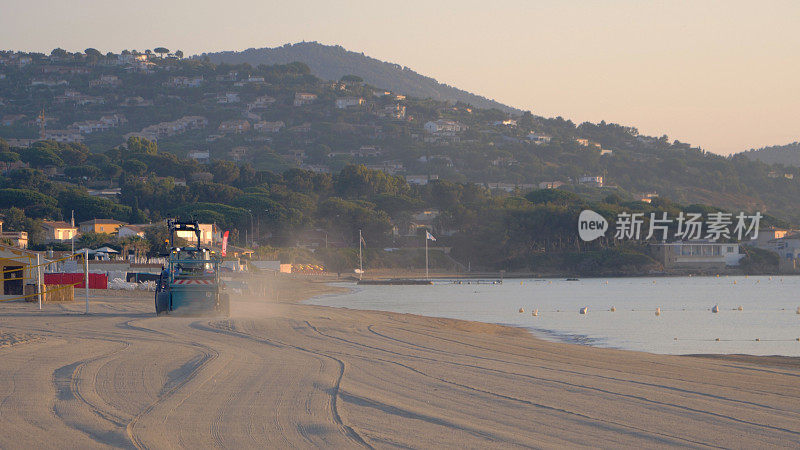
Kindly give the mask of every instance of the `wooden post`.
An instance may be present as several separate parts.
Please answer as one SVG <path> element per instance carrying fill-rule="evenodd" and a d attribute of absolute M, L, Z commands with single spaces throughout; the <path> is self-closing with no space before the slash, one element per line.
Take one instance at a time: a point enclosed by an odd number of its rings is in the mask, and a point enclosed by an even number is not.
<path fill-rule="evenodd" d="M 37 283 L 38 305 L 40 311 L 42 308 L 42 300 L 43 302 L 42 295 L 43 297 L 42 288 L 43 285 L 42 280 L 42 272 L 40 262 L 40 255 L 38 252 L 36 256 L 37 272 Z"/>
<path fill-rule="evenodd" d="M 88 248 L 84 252 L 84 273 L 85 295 L 85 314 L 89 314 L 89 280 L 88 257 Z"/>

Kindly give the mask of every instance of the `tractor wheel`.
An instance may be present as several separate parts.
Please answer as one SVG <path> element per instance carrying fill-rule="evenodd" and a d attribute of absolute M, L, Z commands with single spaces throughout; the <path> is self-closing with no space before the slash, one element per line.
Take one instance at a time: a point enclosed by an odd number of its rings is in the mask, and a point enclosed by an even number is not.
<path fill-rule="evenodd" d="M 155 303 L 156 311 L 157 315 L 161 315 L 169 311 L 169 293 L 163 291 L 156 294 Z"/>

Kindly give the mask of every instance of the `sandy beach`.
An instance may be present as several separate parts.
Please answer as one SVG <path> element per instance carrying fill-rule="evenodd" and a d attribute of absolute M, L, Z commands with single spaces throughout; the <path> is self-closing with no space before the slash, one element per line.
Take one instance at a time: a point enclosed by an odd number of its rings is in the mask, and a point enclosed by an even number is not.
<path fill-rule="evenodd" d="M 83 303 L 45 304 L 43 312 L 29 303 L 0 303 L 0 448 L 89 448 L 108 447 L 167 448 L 408 447 L 418 448 L 577 447 L 797 447 L 800 443 L 800 361 L 791 358 L 666 356 L 540 341 L 523 330 L 494 325 L 382 312 L 359 311 L 304 305 L 297 301 L 335 289 L 322 283 L 285 279 L 265 298 L 235 299 L 231 318 L 154 317 L 151 293 L 136 293 L 92 298 L 91 315 L 83 315 Z"/>

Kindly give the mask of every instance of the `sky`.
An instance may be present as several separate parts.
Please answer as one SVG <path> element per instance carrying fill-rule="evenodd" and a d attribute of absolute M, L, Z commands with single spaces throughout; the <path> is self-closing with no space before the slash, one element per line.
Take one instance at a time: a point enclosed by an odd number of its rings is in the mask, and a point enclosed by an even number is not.
<path fill-rule="evenodd" d="M 90 46 L 105 52 L 163 46 L 189 55 L 205 52 L 277 46 L 306 40 L 340 45 L 350 50 L 402 65 L 443 82 L 546 117 L 562 116 L 577 123 L 606 121 L 637 127 L 642 134 L 671 137 L 722 154 L 800 140 L 800 1 L 647 1 L 643 0 L 527 1 L 363 1 L 157 0 L 0 0 L 0 49 L 49 52 L 56 47 L 79 52 Z"/>

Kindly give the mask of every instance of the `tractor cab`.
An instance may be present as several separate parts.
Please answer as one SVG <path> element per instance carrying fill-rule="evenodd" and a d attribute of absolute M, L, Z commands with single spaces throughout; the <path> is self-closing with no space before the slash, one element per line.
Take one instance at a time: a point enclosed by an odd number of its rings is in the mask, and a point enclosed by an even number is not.
<path fill-rule="evenodd" d="M 170 227 L 170 250 L 167 267 L 162 271 L 156 292 L 156 314 L 173 312 L 190 315 L 201 315 L 213 313 L 229 314 L 229 297 L 221 292 L 222 288 L 220 277 L 220 260 L 216 253 L 200 245 L 200 230 L 198 222 L 167 221 Z M 181 247 L 174 246 L 176 232 L 182 230 L 192 231 L 197 237 L 196 246 L 189 245 Z"/>

